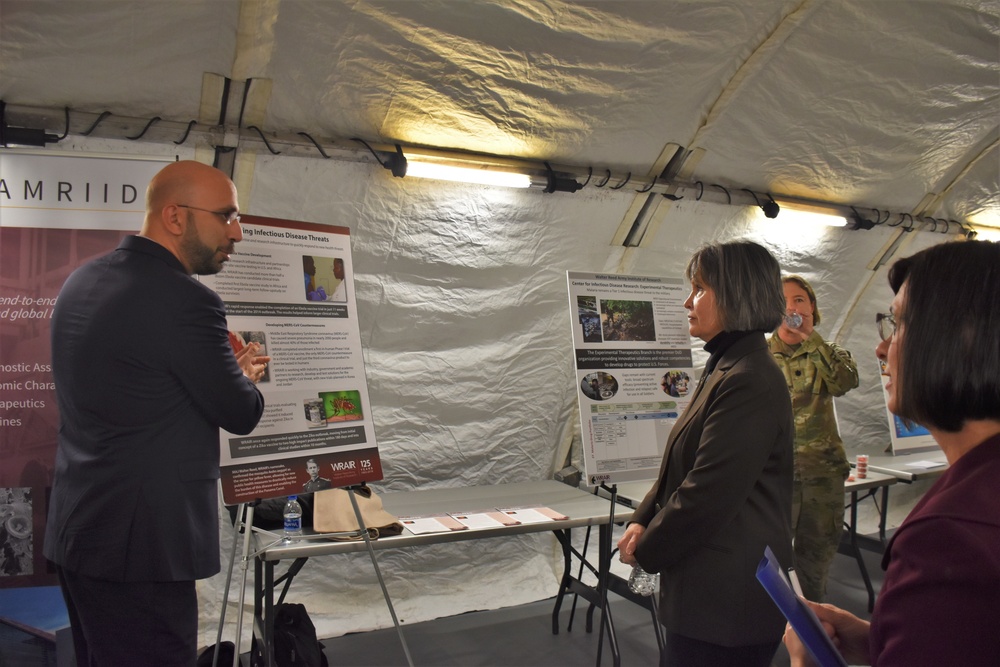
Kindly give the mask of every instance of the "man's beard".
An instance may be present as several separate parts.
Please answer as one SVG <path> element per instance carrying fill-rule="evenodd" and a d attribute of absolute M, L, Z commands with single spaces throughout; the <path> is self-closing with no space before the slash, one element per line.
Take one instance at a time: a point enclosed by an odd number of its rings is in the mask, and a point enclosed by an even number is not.
<path fill-rule="evenodd" d="M 193 221 L 190 219 L 181 244 L 181 249 L 193 274 L 200 275 L 212 275 L 218 273 L 222 270 L 224 261 L 215 258 L 220 249 L 213 249 L 204 244 L 199 238 Z M 231 245 L 227 253 L 233 252 Z"/>

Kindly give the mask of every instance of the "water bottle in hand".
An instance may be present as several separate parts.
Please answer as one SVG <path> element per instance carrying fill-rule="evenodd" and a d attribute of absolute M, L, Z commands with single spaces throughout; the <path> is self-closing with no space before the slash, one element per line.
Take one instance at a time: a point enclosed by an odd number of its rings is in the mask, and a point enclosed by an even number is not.
<path fill-rule="evenodd" d="M 643 596 L 651 596 L 655 591 L 657 584 L 659 575 L 646 572 L 640 565 L 636 564 L 633 568 L 628 582 L 629 588 L 633 593 Z"/>
<path fill-rule="evenodd" d="M 792 329 L 796 329 L 802 325 L 803 319 L 801 315 L 797 313 L 793 312 L 794 313 L 787 314 L 784 318 L 784 322 L 786 326 Z"/>
<path fill-rule="evenodd" d="M 302 508 L 295 495 L 292 495 L 287 497 L 287 502 L 283 510 L 284 526 L 284 535 L 287 540 L 302 535 Z"/>

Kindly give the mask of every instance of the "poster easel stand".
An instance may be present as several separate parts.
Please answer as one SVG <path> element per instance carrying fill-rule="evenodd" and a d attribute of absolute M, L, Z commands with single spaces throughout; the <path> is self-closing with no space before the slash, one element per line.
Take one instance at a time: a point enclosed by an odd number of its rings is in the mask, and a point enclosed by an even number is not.
<path fill-rule="evenodd" d="M 227 606 L 234 563 L 236 548 L 241 530 L 242 524 L 242 518 L 246 507 L 245 503 L 240 503 L 237 509 L 237 516 L 234 525 L 234 535 L 230 552 L 227 574 L 221 606 L 220 620 L 217 632 L 217 640 L 214 647 L 212 666 L 217 667 L 218 663 Z"/>
<path fill-rule="evenodd" d="M 352 486 L 346 488 L 353 507 L 361 534 L 366 544 L 372 564 L 380 585 L 382 592 L 401 643 L 409 667 L 413 667 L 413 661 L 399 622 L 376 560 L 368 528 L 365 526 L 355 494 L 355 488 L 361 488 Z"/>
<path fill-rule="evenodd" d="M 242 573 L 241 578 L 233 667 L 240 667 L 242 624 L 244 609 L 247 573 L 250 561 L 264 551 L 278 543 L 282 542 L 282 538 L 272 532 L 253 527 L 254 508 L 262 501 L 258 499 L 250 503 L 241 503 L 238 508 L 233 541 L 231 549 L 221 613 L 212 665 L 217 667 L 233 570 L 235 563 L 235 556 L 240 533 L 243 532 L 243 554 L 241 560 Z M 355 533 L 364 540 L 376 575 L 409 666 L 413 667 L 412 658 L 376 559 L 369 529 L 365 524 L 355 494 L 356 486 L 344 487 L 348 493 L 359 528 Z M 251 554 L 251 538 L 254 531 L 269 535 L 276 539 Z M 304 563 L 305 559 L 298 559 L 286 575 L 285 592 L 294 576 Z M 266 646 L 268 665 L 273 662 L 273 647 Z M 270 636 L 255 626 L 255 633 L 262 637 Z"/>
<path fill-rule="evenodd" d="M 608 591 L 610 575 L 610 561 L 613 550 L 613 530 L 617 500 L 617 485 L 613 484 L 609 487 L 602 482 L 601 487 L 610 494 L 610 514 L 608 528 L 599 548 L 599 557 L 602 561 L 599 568 L 600 576 L 598 587 L 601 612 L 601 619 L 596 663 L 597 667 L 601 665 L 605 628 L 607 628 L 609 641 L 615 666 L 619 665 L 620 657 L 613 622 L 609 616 L 610 610 L 608 603 Z"/>
<path fill-rule="evenodd" d="M 256 499 L 249 503 L 240 503 L 237 509 L 234 525 L 234 535 L 230 553 L 229 563 L 222 601 L 219 625 L 212 663 L 213 667 L 217 667 L 228 603 L 237 546 L 239 542 L 240 532 L 244 534 L 241 564 L 242 571 L 240 589 L 241 590 L 237 614 L 237 627 L 236 631 L 233 667 L 240 667 L 240 653 L 247 572 L 250 559 L 250 551 L 251 535 L 253 528 L 253 516 L 255 508 L 260 504 L 261 499 Z"/>

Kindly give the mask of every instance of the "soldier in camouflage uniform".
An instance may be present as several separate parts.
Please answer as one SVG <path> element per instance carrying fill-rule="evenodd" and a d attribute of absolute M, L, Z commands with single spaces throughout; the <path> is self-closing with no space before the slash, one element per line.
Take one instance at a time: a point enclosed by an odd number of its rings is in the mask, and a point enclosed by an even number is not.
<path fill-rule="evenodd" d="M 818 602 L 825 597 L 827 575 L 843 531 L 844 484 L 850 469 L 839 434 L 833 399 L 858 386 L 857 368 L 851 354 L 834 343 L 827 342 L 812 328 L 821 321 L 815 294 L 809 283 L 799 276 L 788 276 L 783 279 L 787 315 L 801 315 L 801 324 L 792 327 L 787 318 L 769 339 L 769 348 L 784 374 L 790 391 L 795 423 L 795 467 L 792 520 L 794 535 L 795 567 L 806 598 Z"/>

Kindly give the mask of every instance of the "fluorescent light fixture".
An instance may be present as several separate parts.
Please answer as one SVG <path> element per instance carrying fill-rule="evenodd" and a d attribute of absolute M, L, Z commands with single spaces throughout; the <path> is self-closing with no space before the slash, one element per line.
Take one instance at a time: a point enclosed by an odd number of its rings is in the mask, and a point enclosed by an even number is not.
<path fill-rule="evenodd" d="M 486 185 L 490 185 L 519 188 L 529 188 L 532 184 L 532 178 L 527 174 L 492 168 L 486 165 L 470 166 L 460 166 L 453 164 L 446 164 L 436 160 L 432 161 L 423 161 L 424 156 L 417 154 L 407 154 L 406 176 Z"/>
<path fill-rule="evenodd" d="M 989 227 L 979 226 L 974 228 L 976 233 L 976 240 L 1000 242 L 1000 228 L 994 227 Z"/>
<path fill-rule="evenodd" d="M 781 208 L 779 220 L 793 224 L 821 225 L 833 227 L 842 227 L 848 224 L 847 218 L 834 207 L 779 198 L 776 199 Z"/>
<path fill-rule="evenodd" d="M 823 213 L 790 209 L 784 206 L 781 213 L 781 220 L 794 224 L 823 225 L 833 227 L 842 227 L 847 225 L 847 219 L 839 215 L 828 213 Z"/>
<path fill-rule="evenodd" d="M 976 239 L 1000 242 L 1000 212 L 995 209 L 988 209 L 974 214 L 969 217 L 968 222 L 971 223 L 971 227 L 976 233 Z"/>

